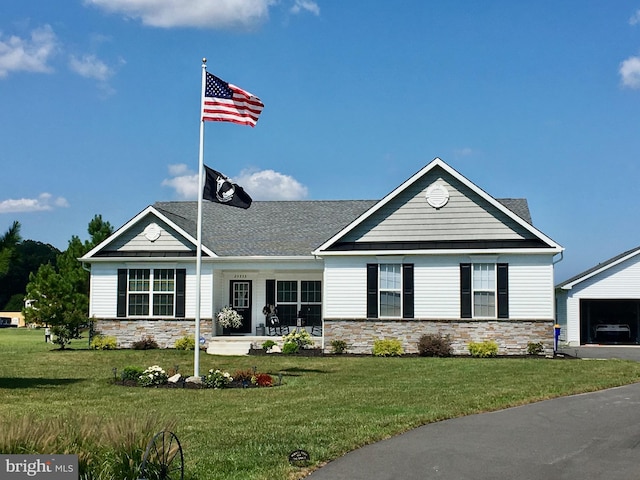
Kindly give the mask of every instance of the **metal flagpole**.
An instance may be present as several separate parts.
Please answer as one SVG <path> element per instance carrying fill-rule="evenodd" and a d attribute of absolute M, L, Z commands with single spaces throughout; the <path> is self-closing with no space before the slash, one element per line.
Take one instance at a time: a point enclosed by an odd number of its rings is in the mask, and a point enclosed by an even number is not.
<path fill-rule="evenodd" d="M 204 181 L 204 163 L 203 159 L 204 149 L 204 122 L 203 118 L 206 78 L 206 58 L 202 59 L 202 82 L 201 93 L 200 126 L 199 158 L 198 179 L 198 196 L 197 219 L 197 244 L 196 267 L 196 301 L 195 324 L 194 374 L 195 377 L 199 377 L 200 335 L 201 301 L 201 275 L 202 253 L 202 212 Z"/>

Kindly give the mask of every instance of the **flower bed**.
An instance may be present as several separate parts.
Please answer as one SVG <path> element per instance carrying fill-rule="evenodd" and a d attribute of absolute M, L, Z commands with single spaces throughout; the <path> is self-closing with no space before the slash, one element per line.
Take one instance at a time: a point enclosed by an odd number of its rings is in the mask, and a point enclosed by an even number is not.
<path fill-rule="evenodd" d="M 217 389 L 230 388 L 249 388 L 270 387 L 276 384 L 272 376 L 268 373 L 258 372 L 255 368 L 250 370 L 237 370 L 233 375 L 228 372 L 217 369 L 211 369 L 204 375 L 200 377 L 185 377 L 177 373 L 170 375 L 158 365 L 154 365 L 144 370 L 137 367 L 127 367 L 123 369 L 119 380 L 115 368 L 113 384 L 130 387 L 161 388 Z M 282 384 L 279 378 L 277 384 Z"/>

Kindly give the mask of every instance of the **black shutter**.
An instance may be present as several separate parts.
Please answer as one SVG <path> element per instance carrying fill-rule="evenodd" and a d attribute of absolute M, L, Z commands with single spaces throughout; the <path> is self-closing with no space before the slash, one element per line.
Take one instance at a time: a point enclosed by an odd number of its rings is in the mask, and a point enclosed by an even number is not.
<path fill-rule="evenodd" d="M 117 317 L 126 317 L 127 307 L 127 269 L 118 269 L 117 276 Z"/>
<path fill-rule="evenodd" d="M 378 264 L 367 264 L 367 312 L 367 318 L 378 318 Z"/>
<path fill-rule="evenodd" d="M 460 314 L 461 318 L 472 318 L 472 304 L 471 281 L 471 263 L 466 263 L 464 264 L 460 264 L 460 303 L 461 309 Z"/>
<path fill-rule="evenodd" d="M 175 307 L 175 316 L 181 318 L 185 318 L 185 301 L 186 279 L 186 269 L 177 269 L 175 273 L 176 304 Z"/>
<path fill-rule="evenodd" d="M 414 318 L 414 264 L 403 264 L 402 267 L 403 282 L 402 313 L 403 318 Z"/>
<path fill-rule="evenodd" d="M 498 318 L 509 318 L 508 284 L 508 264 L 504 263 L 497 264 L 497 300 Z"/>
<path fill-rule="evenodd" d="M 266 292 L 265 296 L 267 305 L 276 305 L 276 279 L 270 279 L 266 281 Z"/>

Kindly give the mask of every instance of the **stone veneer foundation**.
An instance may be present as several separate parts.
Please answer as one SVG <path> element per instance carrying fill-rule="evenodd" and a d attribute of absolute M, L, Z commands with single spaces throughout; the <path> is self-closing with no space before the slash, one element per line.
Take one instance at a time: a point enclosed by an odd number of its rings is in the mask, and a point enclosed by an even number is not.
<path fill-rule="evenodd" d="M 105 336 L 112 336 L 116 338 L 118 348 L 132 348 L 134 342 L 141 340 L 146 337 L 153 338 L 160 348 L 174 348 L 175 342 L 182 337 L 194 335 L 195 319 L 149 320 L 100 319 L 94 319 L 94 331 Z M 200 336 L 209 339 L 212 335 L 212 319 L 201 319 L 200 328 Z"/>
<path fill-rule="evenodd" d="M 469 342 L 495 341 L 499 348 L 498 355 L 526 355 L 529 342 L 542 342 L 545 356 L 553 354 L 554 320 L 548 320 L 422 320 L 418 319 L 402 320 L 382 320 L 325 319 L 324 328 L 324 341 L 326 350 L 330 352 L 331 340 L 344 340 L 348 346 L 347 353 L 371 354 L 375 339 L 398 339 L 402 342 L 405 353 L 418 353 L 418 339 L 424 334 L 450 335 L 454 355 L 469 355 L 468 346 Z"/>

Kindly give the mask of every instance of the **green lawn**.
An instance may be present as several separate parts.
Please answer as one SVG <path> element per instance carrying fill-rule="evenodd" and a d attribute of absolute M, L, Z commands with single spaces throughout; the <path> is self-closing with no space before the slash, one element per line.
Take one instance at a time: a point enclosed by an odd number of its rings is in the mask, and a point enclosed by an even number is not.
<path fill-rule="evenodd" d="M 73 342 L 69 351 L 60 351 L 45 343 L 43 330 L 1 329 L 0 337 L 0 419 L 16 422 L 25 417 L 34 422 L 73 418 L 79 415 L 96 417 L 96 424 L 105 419 L 115 419 L 134 428 L 146 416 L 176 422 L 174 430 L 184 446 L 186 477 L 194 479 L 300 479 L 306 471 L 289 465 L 287 458 L 291 451 L 301 448 L 309 452 L 315 467 L 360 446 L 392 436 L 429 422 L 517 405 L 559 396 L 601 389 L 640 381 L 640 363 L 615 360 L 600 361 L 533 359 L 318 357 L 272 356 L 216 357 L 201 353 L 200 374 L 214 368 L 231 371 L 256 367 L 260 371 L 283 376 L 283 385 L 271 388 L 212 390 L 130 388 L 112 385 L 113 370 L 132 365 L 146 367 L 157 364 L 168 370 L 178 365 L 180 373 L 193 374 L 193 352 L 166 350 L 132 351 L 89 351 L 86 340 Z"/>

